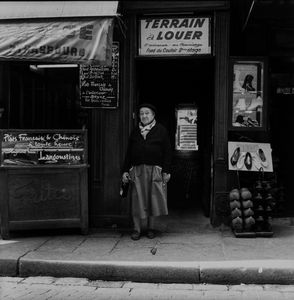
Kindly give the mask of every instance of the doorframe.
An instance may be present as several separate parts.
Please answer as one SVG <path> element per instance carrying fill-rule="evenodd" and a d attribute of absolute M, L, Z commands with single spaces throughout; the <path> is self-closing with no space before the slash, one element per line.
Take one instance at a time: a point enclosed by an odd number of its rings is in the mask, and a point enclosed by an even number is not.
<path fill-rule="evenodd" d="M 212 125 L 212 171 L 210 190 L 210 221 L 213 226 L 218 226 L 223 223 L 227 223 L 228 218 L 227 213 L 227 152 L 228 130 L 228 76 L 229 54 L 229 26 L 230 22 L 229 13 L 229 1 L 212 1 L 219 5 L 216 9 L 213 5 L 204 7 L 202 2 L 200 10 L 195 1 L 191 7 L 185 7 L 185 2 L 181 3 L 181 10 L 186 11 L 190 10 L 196 12 L 198 7 L 200 12 L 206 9 L 214 12 L 214 29 L 213 52 L 215 68 L 215 84 L 214 109 L 214 121 Z M 135 108 L 138 101 L 136 97 L 136 52 L 138 44 L 137 36 L 138 32 L 137 23 L 137 17 L 145 13 L 151 13 L 157 10 L 152 8 L 152 4 L 142 1 L 148 6 L 145 10 L 140 7 L 141 0 L 133 4 L 129 1 L 130 6 L 127 11 L 126 18 L 127 16 L 131 31 L 127 50 L 129 64 L 125 67 L 128 69 L 130 82 L 126 87 L 126 92 L 129 105 L 128 115 L 129 121 L 124 135 L 129 135 L 135 120 Z M 160 7 L 160 12 L 164 12 L 168 13 L 166 9 Z M 178 1 L 174 1 L 175 4 L 179 5 Z"/>

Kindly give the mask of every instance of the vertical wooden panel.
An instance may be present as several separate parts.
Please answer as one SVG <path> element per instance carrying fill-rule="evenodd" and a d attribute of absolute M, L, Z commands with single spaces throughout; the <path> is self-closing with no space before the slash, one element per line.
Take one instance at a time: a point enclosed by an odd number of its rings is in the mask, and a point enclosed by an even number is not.
<path fill-rule="evenodd" d="M 222 201 L 223 197 L 218 196 L 225 193 L 227 188 L 227 145 L 228 123 L 228 76 L 229 54 L 229 13 L 224 11 L 224 12 L 215 12 L 215 104 L 214 139 L 214 175 L 213 190 L 211 208 L 211 223 L 216 226 L 226 221 L 225 220 L 225 214 L 223 213 L 224 209 L 219 209 L 226 204 Z"/>

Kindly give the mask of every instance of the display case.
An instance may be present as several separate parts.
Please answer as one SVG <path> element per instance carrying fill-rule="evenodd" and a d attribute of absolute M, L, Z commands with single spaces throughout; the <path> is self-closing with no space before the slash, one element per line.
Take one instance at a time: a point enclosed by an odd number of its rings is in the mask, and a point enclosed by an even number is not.
<path fill-rule="evenodd" d="M 0 150 L 1 155 L 0 164 L 0 192 L 1 235 L 3 239 L 9 238 L 9 231 L 57 228 L 80 228 L 82 233 L 86 234 L 88 230 L 88 185 L 87 174 L 88 170 L 87 157 L 87 130 L 0 130 Z"/>
<path fill-rule="evenodd" d="M 229 116 L 230 114 L 230 128 L 239 130 L 242 129 L 264 129 L 266 125 L 266 109 L 267 105 L 266 84 L 265 78 L 266 70 L 266 63 L 264 59 L 242 58 L 232 58 L 230 66 L 231 82 L 230 90 L 231 92 L 231 102 Z"/>

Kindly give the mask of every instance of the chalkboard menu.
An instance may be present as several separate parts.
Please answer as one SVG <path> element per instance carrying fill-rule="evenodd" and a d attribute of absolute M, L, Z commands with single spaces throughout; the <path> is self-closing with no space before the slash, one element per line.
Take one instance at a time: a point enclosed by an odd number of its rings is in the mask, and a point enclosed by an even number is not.
<path fill-rule="evenodd" d="M 40 165 L 76 165 L 85 164 L 87 161 L 86 151 L 87 147 L 86 132 L 85 130 L 68 131 L 60 130 L 50 130 L 46 131 L 38 130 L 0 130 L 1 142 L 1 166 L 15 165 L 17 166 Z"/>
<path fill-rule="evenodd" d="M 112 62 L 111 66 L 87 65 L 80 65 L 80 96 L 81 106 L 85 107 L 94 108 L 118 108 L 119 82 L 119 43 L 114 41 L 112 48 Z"/>

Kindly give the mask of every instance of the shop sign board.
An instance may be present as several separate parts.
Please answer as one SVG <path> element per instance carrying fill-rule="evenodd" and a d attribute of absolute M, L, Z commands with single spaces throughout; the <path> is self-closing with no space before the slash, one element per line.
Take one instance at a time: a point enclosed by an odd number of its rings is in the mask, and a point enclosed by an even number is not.
<path fill-rule="evenodd" d="M 80 65 L 80 99 L 82 107 L 95 108 L 117 108 L 119 99 L 119 42 L 113 42 L 112 49 L 112 61 L 111 66 L 84 65 Z"/>
<path fill-rule="evenodd" d="M 176 139 L 175 144 L 176 150 L 196 151 L 198 150 L 197 137 L 197 108 L 182 108 L 176 110 L 177 126 L 176 135 Z"/>
<path fill-rule="evenodd" d="M 228 160 L 229 170 L 242 171 L 250 171 L 257 172 L 261 171 L 266 172 L 273 172 L 272 155 L 272 151 L 270 143 L 257 143 L 237 142 L 229 141 L 228 144 Z"/>
<path fill-rule="evenodd" d="M 187 17 L 157 18 L 145 18 L 140 20 L 139 56 L 185 56 L 205 54 L 211 54 L 211 17 Z"/>
<path fill-rule="evenodd" d="M 3 130 L 0 132 L 1 140 L 1 166 L 25 166 L 48 165 L 81 165 L 87 163 L 86 150 L 86 138 L 84 129 L 75 131 L 70 130 L 66 131 L 50 130 L 45 131 L 41 130 Z"/>
<path fill-rule="evenodd" d="M 113 30 L 113 18 L 104 18 L 92 19 L 72 19 L 37 21 L 26 21 L 2 22 L 0 26 L 0 59 L 50 62 L 63 63 L 76 63 L 106 65 L 110 65 L 111 61 L 111 49 Z"/>

